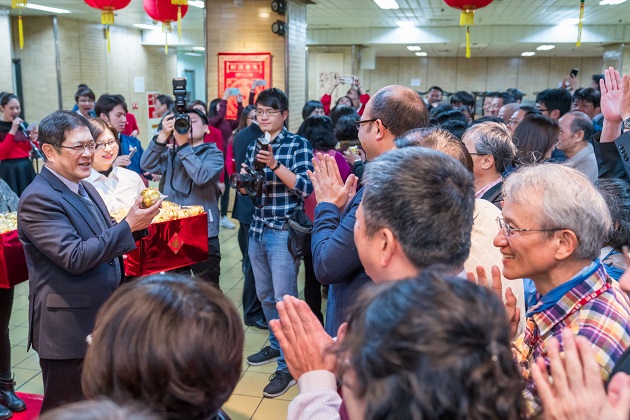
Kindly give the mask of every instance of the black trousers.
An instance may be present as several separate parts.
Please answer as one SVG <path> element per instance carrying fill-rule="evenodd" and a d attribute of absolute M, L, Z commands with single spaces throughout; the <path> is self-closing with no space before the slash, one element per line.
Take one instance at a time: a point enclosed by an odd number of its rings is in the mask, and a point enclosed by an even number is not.
<path fill-rule="evenodd" d="M 237 237 L 240 250 L 242 254 L 242 271 L 244 275 L 244 281 L 242 297 L 244 321 L 247 325 L 253 325 L 258 319 L 264 319 L 264 315 L 261 304 L 256 293 L 254 273 L 248 253 L 249 233 L 250 224 L 246 224 L 240 223 Z"/>
<path fill-rule="evenodd" d="M 323 316 L 321 310 L 322 297 L 321 286 L 322 286 L 317 279 L 314 272 L 313 261 L 312 255 L 304 256 L 305 274 L 304 299 L 309 307 L 323 325 Z"/>
<path fill-rule="evenodd" d="M 11 346 L 9 336 L 9 323 L 12 310 L 14 295 L 14 288 L 12 287 L 8 289 L 0 289 L 0 373 L 6 373 L 11 371 Z"/>
<path fill-rule="evenodd" d="M 205 261 L 188 266 L 173 270 L 173 272 L 185 274 L 190 274 L 191 270 L 194 276 L 214 284 L 220 289 L 220 264 L 221 258 L 219 237 L 210 237 L 208 240 L 208 251 L 209 259 Z"/>
<path fill-rule="evenodd" d="M 84 396 L 81 389 L 81 372 L 84 359 L 70 359 L 64 360 L 40 359 L 40 364 L 44 387 L 44 396 L 41 413 L 58 407 L 65 404 L 84 400 Z"/>
<path fill-rule="evenodd" d="M 221 217 L 226 216 L 227 214 L 229 202 L 229 194 L 231 186 L 230 185 L 229 176 L 226 169 L 224 169 L 225 185 L 225 190 L 223 194 L 220 199 L 220 213 Z"/>

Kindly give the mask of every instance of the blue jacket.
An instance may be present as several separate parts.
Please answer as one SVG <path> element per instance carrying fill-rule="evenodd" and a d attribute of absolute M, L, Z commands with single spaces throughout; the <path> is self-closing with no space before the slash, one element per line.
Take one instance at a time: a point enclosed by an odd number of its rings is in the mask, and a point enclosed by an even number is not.
<path fill-rule="evenodd" d="M 138 149 L 135 153 L 131 158 L 131 164 L 126 168 L 133 171 L 142 176 L 142 170 L 140 166 L 140 162 L 142 155 L 144 151 L 138 138 L 120 134 L 120 155 L 128 155 L 130 152 L 130 147 L 135 147 Z"/>
<path fill-rule="evenodd" d="M 321 203 L 316 206 L 311 246 L 313 254 L 313 264 L 318 281 L 323 284 L 330 285 L 327 303 L 325 328 L 328 334 L 335 336 L 340 325 L 347 320 L 347 313 L 356 300 L 360 289 L 365 285 L 371 282 L 360 261 L 354 241 L 354 227 L 357 209 L 362 199 L 363 189 L 360 189 L 342 214 L 339 208 L 331 203 Z"/>

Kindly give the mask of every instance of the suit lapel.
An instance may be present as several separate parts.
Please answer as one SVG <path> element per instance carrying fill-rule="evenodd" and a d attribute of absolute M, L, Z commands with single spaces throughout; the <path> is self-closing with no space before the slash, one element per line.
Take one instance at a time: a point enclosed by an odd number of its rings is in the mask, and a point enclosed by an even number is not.
<path fill-rule="evenodd" d="M 88 195 L 92 201 L 97 207 L 100 212 L 103 216 L 105 220 L 108 227 L 112 227 L 111 216 L 104 203 L 99 193 L 90 183 L 81 181 Z"/>
<path fill-rule="evenodd" d="M 94 233 L 98 235 L 98 234 L 102 233 L 96 221 L 91 216 L 90 212 L 77 194 L 73 192 L 56 176 L 44 166 L 40 174 L 42 176 L 49 182 L 54 189 L 60 192 L 64 200 L 74 207 Z"/>

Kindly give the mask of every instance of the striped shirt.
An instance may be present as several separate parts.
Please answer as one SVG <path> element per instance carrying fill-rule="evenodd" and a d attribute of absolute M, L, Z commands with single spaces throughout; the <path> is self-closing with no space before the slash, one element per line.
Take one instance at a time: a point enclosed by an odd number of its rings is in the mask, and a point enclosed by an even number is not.
<path fill-rule="evenodd" d="M 514 341 L 514 355 L 527 385 L 524 394 L 528 418 L 537 415 L 542 409 L 540 400 L 536 393 L 531 375 L 531 367 L 537 357 L 544 357 L 548 367 L 547 345 L 551 337 L 555 337 L 560 343 L 560 352 L 564 351 L 561 333 L 564 327 L 570 328 L 574 334 L 583 336 L 591 342 L 593 352 L 600 367 L 602 379 L 607 381 L 617 360 L 630 345 L 630 302 L 627 296 L 607 274 L 601 262 L 595 273 L 566 293 L 556 305 L 528 317 L 524 332 Z M 605 288 L 607 284 L 611 287 L 602 293 L 600 289 Z M 589 295 L 597 296 L 585 303 Z M 582 303 L 579 309 L 571 312 Z"/>
<path fill-rule="evenodd" d="M 279 163 L 283 165 L 296 175 L 296 183 L 293 189 L 286 185 L 269 167 L 264 167 L 265 177 L 265 185 L 262 198 L 263 208 L 256 207 L 250 229 L 250 236 L 257 240 L 261 240 L 264 227 L 282 230 L 291 212 L 296 208 L 303 209 L 303 200 L 313 192 L 313 187 L 306 170 L 314 170 L 311 160 L 313 156 L 312 146 L 305 138 L 288 132 L 286 128 L 282 130 L 271 143 L 274 157 Z M 245 163 L 252 168 L 255 154 L 256 142 L 252 142 L 248 148 L 247 157 Z"/>

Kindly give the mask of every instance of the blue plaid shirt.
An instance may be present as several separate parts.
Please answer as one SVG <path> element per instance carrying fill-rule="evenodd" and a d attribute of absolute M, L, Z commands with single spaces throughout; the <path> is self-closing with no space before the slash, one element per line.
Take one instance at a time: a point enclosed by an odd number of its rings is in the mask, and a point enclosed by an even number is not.
<path fill-rule="evenodd" d="M 262 240 L 262 233 L 265 226 L 275 229 L 282 230 L 291 212 L 296 208 L 303 208 L 303 200 L 313 192 L 313 187 L 306 170 L 314 170 L 311 160 L 313 156 L 312 146 L 306 139 L 290 132 L 285 127 L 271 143 L 274 157 L 279 162 L 293 172 L 296 176 L 296 183 L 293 189 L 283 183 L 281 179 L 268 167 L 264 168 L 266 181 L 262 199 L 264 204 L 262 208 L 255 207 L 253 219 L 250 229 L 250 235 L 253 239 Z M 253 166 L 256 142 L 252 142 L 249 147 L 245 163 L 249 166 Z"/>

